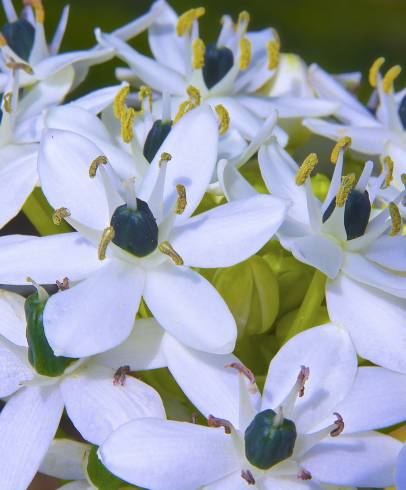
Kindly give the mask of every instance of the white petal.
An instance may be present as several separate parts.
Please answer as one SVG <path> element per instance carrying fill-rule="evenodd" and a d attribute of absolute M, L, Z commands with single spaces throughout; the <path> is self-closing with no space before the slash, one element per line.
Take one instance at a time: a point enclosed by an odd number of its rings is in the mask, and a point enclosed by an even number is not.
<path fill-rule="evenodd" d="M 270 475 L 261 480 L 262 488 L 265 490 L 320 490 L 325 487 L 321 487 L 317 482 L 309 481 L 304 481 L 300 480 L 297 476 L 292 477 L 288 477 L 284 476 L 282 477 L 274 476 Z"/>
<path fill-rule="evenodd" d="M 66 439 L 55 439 L 52 443 L 45 457 L 40 466 L 39 471 L 47 475 L 66 480 L 71 480 L 84 479 L 85 477 L 82 466 L 85 453 L 89 448 L 89 445 L 72 440 Z"/>
<path fill-rule="evenodd" d="M 370 287 L 361 284 L 342 274 L 333 282 L 328 283 L 326 297 L 328 310 L 331 320 L 342 325 L 348 330 L 360 356 L 386 368 L 406 373 L 406 359 L 404 354 L 406 347 L 406 329 L 404 323 L 406 308 L 406 301 Z"/>
<path fill-rule="evenodd" d="M 345 425 L 345 433 L 351 433 L 377 429 L 397 424 L 405 419 L 406 407 L 406 377 L 405 375 L 377 367 L 360 367 L 353 385 L 346 398 L 334 409 L 343 417 Z"/>
<path fill-rule="evenodd" d="M 322 482 L 346 486 L 373 487 L 386 487 L 393 484 L 396 459 L 401 447 L 400 442 L 388 436 L 373 432 L 369 432 L 351 436 L 343 436 L 328 439 L 317 445 L 307 453 L 301 462 L 306 469 L 311 472 L 314 478 L 320 479 Z"/>
<path fill-rule="evenodd" d="M 186 265 L 209 268 L 214 267 L 227 267 L 243 261 L 255 253 L 269 241 L 283 222 L 287 208 L 286 202 L 276 197 L 258 194 L 252 197 L 228 203 L 198 215 L 190 219 L 184 224 L 173 229 L 170 242 L 183 259 Z"/>
<path fill-rule="evenodd" d="M 0 339 L 0 397 L 7 397 L 18 390 L 23 382 L 30 380 L 34 377 L 35 374 L 33 369 L 28 365 L 27 354 L 27 349 L 16 346 L 10 342 L 8 342 L 4 339 Z"/>
<path fill-rule="evenodd" d="M 64 485 L 63 485 L 56 490 L 93 490 L 93 489 L 86 480 L 80 480 L 78 481 L 73 481 Z"/>
<path fill-rule="evenodd" d="M 406 488 L 406 444 L 401 451 L 399 455 L 397 468 L 396 475 L 396 487 L 400 490 Z"/>
<path fill-rule="evenodd" d="M 38 169 L 43 190 L 51 205 L 56 209 L 63 207 L 68 208 L 73 218 L 86 225 L 96 229 L 103 229 L 109 225 L 109 210 L 105 191 L 99 171 L 94 179 L 89 177 L 89 168 L 92 161 L 104 153 L 92 142 L 83 136 L 68 131 L 52 130 L 47 130 L 42 139 L 38 162 Z"/>
<path fill-rule="evenodd" d="M 178 267 L 167 262 L 158 268 L 147 272 L 144 295 L 145 301 L 159 323 L 182 343 L 202 351 L 220 354 L 226 354 L 233 350 L 236 338 L 236 327 L 235 322 L 225 303 L 213 286 L 200 275 L 193 271 L 184 267 Z"/>
<path fill-rule="evenodd" d="M 382 266 L 398 271 L 406 271 L 406 237 L 402 236 L 390 236 L 384 235 L 373 242 L 364 253 L 366 258 L 379 264 Z"/>
<path fill-rule="evenodd" d="M 241 174 L 238 170 L 232 163 L 228 163 L 227 160 L 220 160 L 217 166 L 218 179 L 223 192 L 228 201 L 231 201 L 255 196 L 257 192 Z"/>
<path fill-rule="evenodd" d="M 45 308 L 43 317 L 46 336 L 56 355 L 63 355 L 71 357 L 83 357 L 103 352 L 118 345 L 126 339 L 131 331 L 141 296 L 144 282 L 144 276 L 141 269 L 131 267 L 120 261 L 114 260 L 106 265 L 87 279 L 67 290 L 54 295 L 49 299 Z"/>
<path fill-rule="evenodd" d="M 38 154 L 38 145 L 29 144 L 27 145 L 7 145 L 0 149 L 0 228 L 17 215 L 26 200 L 32 191 L 38 180 L 36 163 Z"/>
<path fill-rule="evenodd" d="M 0 335 L 1 335 L 11 342 L 22 347 L 27 347 L 26 330 L 26 320 L 24 308 L 25 298 L 22 296 L 13 292 L 4 290 L 0 290 Z"/>
<path fill-rule="evenodd" d="M 69 103 L 69 105 L 79 107 L 88 111 L 93 114 L 98 114 L 109 106 L 113 101 L 118 92 L 123 86 L 123 84 L 118 85 L 110 86 L 95 90 L 81 97 L 80 97 Z"/>
<path fill-rule="evenodd" d="M 304 396 L 296 400 L 292 418 L 295 422 L 300 433 L 307 431 L 331 413 L 336 405 L 346 396 L 355 378 L 357 366 L 357 357 L 349 337 L 345 330 L 332 324 L 312 328 L 295 336 L 284 345 L 271 362 L 266 380 L 263 397 L 263 408 L 277 408 L 285 399 L 293 387 L 302 366 L 308 367 L 310 371 L 309 378 L 305 385 Z M 334 363 L 330 362 L 334 358 Z"/>
<path fill-rule="evenodd" d="M 211 484 L 205 485 L 202 490 L 247 490 L 247 482 L 241 476 L 241 470 L 240 470 L 230 474 Z M 249 490 L 257 490 L 259 487 L 256 485 L 250 485 Z"/>
<path fill-rule="evenodd" d="M 69 5 L 64 7 L 61 15 L 56 29 L 53 37 L 49 47 L 50 54 L 57 54 L 60 48 L 66 28 L 68 20 L 69 14 Z"/>
<path fill-rule="evenodd" d="M 133 419 L 148 417 L 164 418 L 165 414 L 161 399 L 155 390 L 141 381 L 127 375 L 123 385 L 119 384 L 113 385 L 115 370 L 93 364 L 83 365 L 80 370 L 65 378 L 61 384 L 61 391 L 69 418 L 85 439 L 94 444 L 100 445 L 114 430 Z"/>
<path fill-rule="evenodd" d="M 148 419 L 134 421 L 123 426 L 110 436 L 100 449 L 99 453 L 103 463 L 110 471 L 129 482 L 144 487 L 153 488 L 157 490 L 188 490 L 216 480 L 238 469 L 239 463 L 233 445 L 232 437 L 225 434 L 223 429 L 213 429 L 187 423 Z"/>
<path fill-rule="evenodd" d="M 176 192 L 176 184 L 183 184 L 186 190 L 187 206 L 180 218 L 185 219 L 191 215 L 198 205 L 211 180 L 215 167 L 217 155 L 218 133 L 217 122 L 211 109 L 206 105 L 188 112 L 173 128 L 159 149 L 144 179 L 140 193 L 140 197 L 147 201 L 152 192 L 159 173 L 159 161 L 162 153 L 167 151 L 173 158 L 167 165 L 164 194 L 166 212 L 171 209 Z"/>
<path fill-rule="evenodd" d="M 0 415 L 0 451 L 1 455 L 0 464 L 1 486 L 2 490 L 26 490 L 36 473 L 57 429 L 63 409 L 63 403 L 58 389 L 53 387 L 40 389 L 32 387 L 24 389 L 7 402 Z"/>
<path fill-rule="evenodd" d="M 0 238 L 0 284 L 26 284 L 26 278 L 31 277 L 39 283 L 46 284 L 51 284 L 66 277 L 73 281 L 82 279 L 100 268 L 101 264 L 97 257 L 97 250 L 78 233 L 63 233 L 65 234 L 52 235 L 44 237 L 37 237 L 17 235 L 12 236 L 13 240 L 9 240 L 10 236 Z"/>

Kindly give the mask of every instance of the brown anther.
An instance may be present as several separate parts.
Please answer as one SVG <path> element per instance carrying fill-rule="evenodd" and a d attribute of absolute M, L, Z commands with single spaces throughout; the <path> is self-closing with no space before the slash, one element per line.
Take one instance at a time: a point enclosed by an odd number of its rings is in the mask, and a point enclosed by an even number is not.
<path fill-rule="evenodd" d="M 63 220 L 71 215 L 70 211 L 65 207 L 61 207 L 56 210 L 55 211 L 52 216 L 52 220 L 53 222 L 56 226 L 60 226 Z"/>
<path fill-rule="evenodd" d="M 58 290 L 63 291 L 68 290 L 70 286 L 69 285 L 69 281 L 68 277 L 64 277 L 62 281 L 63 282 L 56 280 L 56 284 L 58 288 Z"/>
<path fill-rule="evenodd" d="M 175 264 L 175 265 L 180 266 L 184 264 L 184 262 L 181 256 L 174 250 L 172 246 L 168 241 L 163 241 L 158 247 L 161 253 L 162 253 L 170 257 Z"/>
<path fill-rule="evenodd" d="M 15 71 L 20 69 L 27 73 L 27 74 L 31 75 L 34 73 L 32 67 L 29 65 L 25 63 L 20 62 L 16 62 L 13 58 L 9 58 L 11 59 L 6 63 L 6 67 L 10 69 Z"/>
<path fill-rule="evenodd" d="M 231 368 L 236 369 L 239 373 L 244 375 L 250 382 L 251 384 L 255 384 L 256 380 L 255 376 L 251 370 L 247 367 L 241 363 L 237 362 L 233 362 L 225 366 L 227 368 Z"/>
<path fill-rule="evenodd" d="M 209 415 L 208 420 L 208 426 L 211 427 L 216 428 L 223 427 L 226 434 L 231 434 L 232 429 L 232 425 L 228 420 L 214 417 L 213 415 Z"/>
<path fill-rule="evenodd" d="M 340 435 L 343 431 L 345 426 L 344 421 L 342 417 L 339 413 L 335 412 L 334 413 L 337 419 L 334 423 L 335 427 L 330 433 L 331 438 L 332 437 L 336 437 Z"/>
<path fill-rule="evenodd" d="M 242 470 L 241 472 L 241 476 L 248 484 L 249 485 L 255 485 L 256 483 L 255 479 L 250 470 Z"/>
<path fill-rule="evenodd" d="M 179 215 L 183 213 L 187 205 L 186 192 L 185 186 L 181 184 L 176 184 L 176 189 L 178 194 L 178 198 L 177 199 L 175 213 Z"/>
<path fill-rule="evenodd" d="M 113 379 L 113 384 L 114 386 L 121 385 L 119 386 L 124 386 L 126 378 L 126 377 L 131 371 L 131 370 L 129 365 L 125 365 L 123 366 L 118 368 L 115 373 Z"/>
<path fill-rule="evenodd" d="M 108 161 L 107 157 L 103 155 L 99 155 L 92 161 L 90 166 L 89 169 L 89 176 L 90 178 L 94 178 L 96 176 L 97 170 L 100 165 L 105 165 L 109 162 Z"/>
<path fill-rule="evenodd" d="M 304 480 L 311 480 L 312 478 L 312 474 L 308 471 L 304 469 L 302 469 L 297 476 L 299 479 Z"/>
<path fill-rule="evenodd" d="M 298 396 L 302 397 L 304 396 L 305 388 L 305 384 L 308 379 L 310 374 L 310 370 L 308 367 L 302 366 L 301 365 L 301 370 L 299 374 L 297 379 L 300 384 L 299 388 L 299 392 Z"/>

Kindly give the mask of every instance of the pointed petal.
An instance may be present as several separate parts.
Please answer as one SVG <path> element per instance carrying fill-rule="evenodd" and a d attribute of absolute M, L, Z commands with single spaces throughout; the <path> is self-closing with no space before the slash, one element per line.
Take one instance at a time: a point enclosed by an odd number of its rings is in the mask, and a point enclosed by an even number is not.
<path fill-rule="evenodd" d="M 287 207 L 284 201 L 276 197 L 259 194 L 249 198 L 231 202 L 220 206 L 191 218 L 184 224 L 172 230 L 171 243 L 183 259 L 186 265 L 197 267 L 227 267 L 243 261 L 255 253 L 269 241 L 283 222 Z"/>
<path fill-rule="evenodd" d="M 331 320 L 344 326 L 348 331 L 360 356 L 386 368 L 406 373 L 406 360 L 404 355 L 406 347 L 406 329 L 404 323 L 406 308 L 406 301 L 355 281 L 342 274 L 334 282 L 328 282 L 326 298 L 328 310 Z"/>
<path fill-rule="evenodd" d="M 108 438 L 99 451 L 102 462 L 110 471 L 129 482 L 143 487 L 156 488 L 163 490 L 189 490 L 211 482 L 239 469 L 239 462 L 235 452 L 231 435 L 225 435 L 223 428 L 216 429 L 180 422 L 176 422 L 152 419 L 144 419 L 131 422 L 120 428 Z"/>
<path fill-rule="evenodd" d="M 131 331 L 143 289 L 144 275 L 141 269 L 130 267 L 126 264 L 117 260 L 113 260 L 87 279 L 71 288 L 54 295 L 48 300 L 44 313 L 44 327 L 47 338 L 56 355 L 63 355 L 71 357 L 83 357 L 106 351 L 126 340 Z"/>
<path fill-rule="evenodd" d="M 284 401 L 296 382 L 301 366 L 309 367 L 310 373 L 309 378 L 305 385 L 305 392 L 303 397 L 297 399 L 293 411 L 293 417 L 299 433 L 307 432 L 322 419 L 329 415 L 335 407 L 347 394 L 355 378 L 357 366 L 357 357 L 350 339 L 345 330 L 333 324 L 329 324 L 312 328 L 297 335 L 287 342 L 273 359 L 270 365 L 264 389 L 262 409 L 269 408 L 276 408 Z M 334 364 L 330 360 L 334 358 Z"/>
<path fill-rule="evenodd" d="M 393 270 L 406 272 L 406 237 L 402 236 L 390 236 L 384 235 L 373 242 L 364 253 L 366 258 L 382 266 Z"/>
<path fill-rule="evenodd" d="M 81 97 L 80 97 L 69 103 L 69 105 L 79 107 L 88 111 L 93 114 L 98 114 L 105 109 L 111 104 L 113 103 L 115 97 L 120 89 L 123 88 L 124 84 L 119 84 L 121 85 L 116 85 L 104 87 L 100 89 L 95 90 Z"/>
<path fill-rule="evenodd" d="M 25 298 L 18 294 L 4 290 L 0 290 L 0 334 L 12 343 L 22 347 L 27 347 L 26 332 L 26 320 L 24 308 Z"/>
<path fill-rule="evenodd" d="M 50 445 L 58 426 L 63 411 L 63 402 L 58 389 L 53 388 L 33 388 L 26 388 L 14 396 L 7 403 L 0 415 L 0 451 L 2 455 L 0 459 L 0 469 L 2 490 L 26 490 L 37 471 L 44 456 Z"/>
<path fill-rule="evenodd" d="M 66 28 L 68 20 L 69 14 L 69 5 L 66 5 L 63 9 L 62 13 L 53 37 L 49 47 L 50 55 L 54 55 L 58 53 L 61 45 Z"/>
<path fill-rule="evenodd" d="M 58 478 L 66 480 L 73 480 L 84 479 L 86 478 L 82 467 L 85 454 L 89 447 L 89 445 L 72 440 L 66 439 L 55 439 L 52 443 L 39 469 L 41 473 Z"/>
<path fill-rule="evenodd" d="M 200 275 L 185 267 L 176 266 L 166 262 L 159 267 L 147 271 L 144 298 L 156 319 L 164 328 L 181 342 L 193 348 L 211 353 L 224 354 L 233 351 L 236 338 L 236 329 L 235 322 L 224 301 L 211 284 Z"/>
<path fill-rule="evenodd" d="M 27 349 L 16 346 L 10 342 L 8 342 L 4 339 L 0 339 L 0 397 L 6 397 L 14 393 L 19 389 L 20 389 L 23 382 L 31 380 L 35 374 L 32 368 L 28 365 L 27 356 Z"/>
<path fill-rule="evenodd" d="M 247 198 L 254 196 L 258 193 L 257 192 L 240 173 L 236 167 L 232 164 L 227 162 L 227 160 L 220 160 L 217 166 L 218 179 L 224 194 L 228 201 L 230 201 Z"/>

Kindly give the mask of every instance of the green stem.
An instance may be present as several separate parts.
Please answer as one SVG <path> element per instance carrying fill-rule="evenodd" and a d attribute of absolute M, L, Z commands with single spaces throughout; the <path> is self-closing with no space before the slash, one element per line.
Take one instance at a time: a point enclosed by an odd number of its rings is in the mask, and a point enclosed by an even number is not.
<path fill-rule="evenodd" d="M 325 295 L 325 289 L 326 277 L 323 273 L 316 269 L 302 303 L 290 328 L 285 338 L 285 342 L 297 334 L 309 328 L 313 325 L 312 322 L 315 318 L 324 299 Z"/>
<path fill-rule="evenodd" d="M 33 191 L 27 199 L 22 208 L 25 215 L 36 229 L 42 236 L 62 233 L 72 231 L 70 227 L 67 223 L 63 222 L 58 226 L 53 223 L 52 218 L 54 210 L 48 203 L 44 195 L 39 187 L 35 187 Z"/>

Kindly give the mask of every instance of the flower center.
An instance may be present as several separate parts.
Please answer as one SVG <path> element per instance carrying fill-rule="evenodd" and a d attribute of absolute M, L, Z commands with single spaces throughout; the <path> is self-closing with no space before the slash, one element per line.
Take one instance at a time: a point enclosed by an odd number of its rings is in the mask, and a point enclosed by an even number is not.
<path fill-rule="evenodd" d="M 158 242 L 158 227 L 155 218 L 150 209 L 147 203 L 137 198 L 136 201 L 136 208 L 129 207 L 126 203 L 115 210 L 111 219 L 111 226 L 114 230 L 114 237 L 112 240 L 116 245 L 138 257 L 143 257 L 151 253 L 157 248 Z"/>
<path fill-rule="evenodd" d="M 232 51 L 226 47 L 217 48 L 215 44 L 207 44 L 204 57 L 204 65 L 202 70 L 205 83 L 208 89 L 212 88 L 215 85 L 221 80 L 222 80 L 232 67 L 234 63 L 234 57 Z"/>
<path fill-rule="evenodd" d="M 149 132 L 145 141 L 143 150 L 143 154 L 150 164 L 151 163 L 162 144 L 168 135 L 171 129 L 172 125 L 172 121 L 168 121 L 156 120 L 153 125 Z"/>
<path fill-rule="evenodd" d="M 402 99 L 399 105 L 398 111 L 399 115 L 403 128 L 404 129 L 406 130 L 406 94 Z"/>
<path fill-rule="evenodd" d="M 22 19 L 14 22 L 7 23 L 3 26 L 2 31 L 3 34 L 6 39 L 9 46 L 19 57 L 27 61 L 29 58 L 34 42 L 35 29 L 27 20 Z"/>

